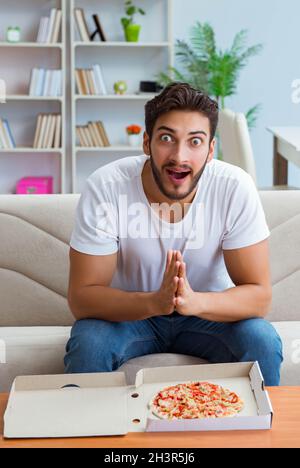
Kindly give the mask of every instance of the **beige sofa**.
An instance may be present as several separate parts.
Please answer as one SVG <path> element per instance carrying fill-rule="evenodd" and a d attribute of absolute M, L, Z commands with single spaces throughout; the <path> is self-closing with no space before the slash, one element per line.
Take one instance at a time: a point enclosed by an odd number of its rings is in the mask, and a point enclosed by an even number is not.
<path fill-rule="evenodd" d="M 73 226 L 75 209 L 79 199 L 78 195 L 25 196 L 9 195 L 0 195 L 0 361 L 5 359 L 6 363 L 0 364 L 0 392 L 8 391 L 15 376 L 22 375 L 64 373 L 63 360 L 65 347 L 73 320 L 66 301 L 69 267 L 68 244 Z M 260 192 L 271 233 L 271 260 L 273 291 L 273 302 L 272 311 L 267 318 L 272 321 L 283 341 L 285 359 L 282 370 L 282 385 L 300 385 L 300 242 L 300 191 Z M 192 356 L 166 355 L 161 354 L 135 358 L 122 366 L 130 384 L 137 370 L 142 367 L 196 363 L 204 362 Z"/>

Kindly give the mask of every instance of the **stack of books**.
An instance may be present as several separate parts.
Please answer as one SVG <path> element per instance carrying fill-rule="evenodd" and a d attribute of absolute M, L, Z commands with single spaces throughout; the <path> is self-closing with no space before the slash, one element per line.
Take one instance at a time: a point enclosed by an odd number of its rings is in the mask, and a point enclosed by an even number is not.
<path fill-rule="evenodd" d="M 12 134 L 8 121 L 5 119 L 0 119 L 0 149 L 11 149 L 16 147 L 15 141 Z"/>
<path fill-rule="evenodd" d="M 62 10 L 54 8 L 51 9 L 50 17 L 42 17 L 40 21 L 38 33 L 37 38 L 37 43 L 57 43 L 59 40 L 60 33 L 62 21 Z"/>
<path fill-rule="evenodd" d="M 79 143 L 79 147 L 106 147 L 111 146 L 106 132 L 103 124 L 101 121 L 91 122 L 84 126 L 76 126 L 76 133 Z"/>
<path fill-rule="evenodd" d="M 37 119 L 37 123 L 36 128 L 34 139 L 33 148 L 40 149 L 49 149 L 54 148 L 56 149 L 61 148 L 61 114 L 39 114 Z"/>
<path fill-rule="evenodd" d="M 29 96 L 51 96 L 53 97 L 62 96 L 62 70 L 49 70 L 34 68 L 31 73 L 31 77 L 29 89 Z"/>
<path fill-rule="evenodd" d="M 100 65 L 93 65 L 92 69 L 76 69 L 75 74 L 76 79 L 77 91 L 80 95 L 107 95 L 107 90 L 104 81 Z"/>

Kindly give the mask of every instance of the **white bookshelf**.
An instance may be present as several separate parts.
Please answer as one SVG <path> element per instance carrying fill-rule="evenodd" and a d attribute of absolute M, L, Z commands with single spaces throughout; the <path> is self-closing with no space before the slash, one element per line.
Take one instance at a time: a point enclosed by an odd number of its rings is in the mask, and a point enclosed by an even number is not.
<path fill-rule="evenodd" d="M 47 153 L 57 154 L 61 154 L 63 153 L 63 149 L 56 149 L 52 148 L 50 149 L 46 149 L 40 148 L 42 149 L 37 149 L 30 147 L 15 147 L 17 148 L 9 149 L 0 149 L 1 154 L 2 153 L 8 153 L 12 154 L 17 153 L 24 153 L 37 154 L 42 153 L 49 154 Z"/>
<path fill-rule="evenodd" d="M 71 117 L 72 140 L 72 193 L 80 193 L 88 176 L 96 169 L 116 159 L 142 153 L 142 134 L 140 147 L 132 147 L 128 146 L 125 128 L 131 124 L 137 124 L 141 126 L 144 132 L 144 105 L 155 94 L 137 94 L 140 81 L 155 81 L 158 73 L 174 65 L 174 49 L 172 25 L 172 16 L 173 0 L 137 0 L 137 4 L 147 12 L 145 16 L 137 16 L 136 20 L 142 27 L 139 42 L 135 43 L 125 42 L 123 31 L 120 20 L 124 13 L 124 2 L 120 0 L 70 0 L 70 26 L 71 62 Z M 75 70 L 79 68 L 85 69 L 90 68 L 95 64 L 100 64 L 108 93 L 107 95 L 87 96 L 78 95 L 76 91 Z M 76 125 L 85 125 L 90 121 L 102 121 L 111 143 L 111 147 L 89 148 L 79 148 L 76 133 Z M 98 14 L 102 27 L 107 38 L 107 42 L 81 42 L 73 12 L 76 7 L 84 10 L 90 33 L 96 29 L 92 19 L 92 14 Z M 114 94 L 113 85 L 118 80 L 125 80 L 129 86 L 126 95 L 118 96 Z"/>
<path fill-rule="evenodd" d="M 37 96 L 21 95 L 10 95 L 6 96 L 6 98 L 7 103 L 9 101 L 59 101 L 59 102 L 63 101 L 63 97 L 42 96 Z"/>
<path fill-rule="evenodd" d="M 86 148 L 76 147 L 76 152 L 92 152 L 90 153 L 96 152 L 94 153 L 101 152 L 122 152 L 120 151 L 128 152 L 132 152 L 133 148 L 131 146 L 127 146 L 123 145 L 125 146 L 113 146 L 102 148 L 103 147 L 97 148 Z M 143 151 L 142 146 L 135 148 L 135 151 L 141 152 Z"/>
<path fill-rule="evenodd" d="M 0 103 L 0 117 L 8 119 L 17 147 L 12 149 L 0 149 L 0 193 L 15 193 L 16 182 L 23 177 L 30 176 L 52 176 L 54 180 L 54 193 L 65 193 L 66 177 L 66 93 L 66 5 L 68 0 L 12 0 L 8 2 L 1 2 L 0 29 L 0 78 L 7 83 L 7 93 L 5 103 Z M 62 117 L 61 139 L 62 144 L 60 149 L 33 149 L 33 142 L 38 113 L 59 113 Z M 43 97 L 29 96 L 29 89 L 31 70 L 36 67 L 49 69 L 56 68 L 62 69 L 62 97 Z M 51 8 L 62 8 L 61 38 L 59 43 L 36 43 L 36 39 L 41 16 L 49 16 Z M 5 42 L 5 36 L 6 28 L 11 25 L 20 25 L 22 42 L 16 43 Z"/>
<path fill-rule="evenodd" d="M 0 42 L 0 48 L 34 48 L 61 49 L 63 48 L 63 44 L 55 43 L 57 44 L 46 44 L 31 42 L 7 43 L 9 42 Z"/>
<path fill-rule="evenodd" d="M 98 43 L 76 42 L 74 43 L 74 47 L 87 47 L 92 48 L 96 47 L 101 48 L 112 48 L 110 47 L 118 48 L 122 47 L 123 48 L 154 48 L 169 47 L 169 43 L 167 42 L 148 42 L 150 43 L 142 42 L 135 43 L 125 42 L 120 42 L 116 41 L 114 42 L 110 42 L 106 41 L 108 42 Z"/>
<path fill-rule="evenodd" d="M 127 100 L 134 100 L 147 101 L 148 99 L 152 99 L 155 95 L 156 94 L 139 95 L 135 95 L 127 94 L 125 95 L 83 95 L 85 96 L 79 95 L 75 95 L 75 100 L 118 100 L 122 101 Z"/>

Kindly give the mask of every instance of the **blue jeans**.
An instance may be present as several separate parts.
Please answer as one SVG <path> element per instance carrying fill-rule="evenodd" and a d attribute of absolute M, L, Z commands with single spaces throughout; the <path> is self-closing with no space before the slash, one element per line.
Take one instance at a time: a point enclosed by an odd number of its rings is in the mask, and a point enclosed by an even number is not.
<path fill-rule="evenodd" d="M 77 321 L 73 326 L 71 336 L 66 348 L 65 365 L 65 373 L 81 373 L 108 372 L 116 370 L 124 363 L 132 358 L 153 353 L 176 353 L 196 356 L 205 359 L 211 363 L 241 362 L 258 361 L 260 365 L 266 386 L 278 386 L 280 381 L 280 367 L 283 360 L 281 339 L 271 324 L 263 319 L 252 319 L 231 323 L 223 323 L 207 321 L 196 317 L 186 317 L 179 314 L 175 311 L 171 316 L 159 316 L 140 321 L 124 322 L 113 322 L 90 319 Z"/>

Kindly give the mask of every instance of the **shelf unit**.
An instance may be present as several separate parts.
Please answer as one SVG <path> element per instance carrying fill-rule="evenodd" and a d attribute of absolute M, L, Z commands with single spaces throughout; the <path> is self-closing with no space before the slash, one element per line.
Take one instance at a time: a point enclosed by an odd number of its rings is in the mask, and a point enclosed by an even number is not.
<path fill-rule="evenodd" d="M 142 42 L 134 43 L 113 41 L 115 42 L 92 43 L 94 42 L 89 43 L 87 42 L 76 42 L 74 43 L 74 47 L 91 47 L 110 48 L 114 47 L 117 48 L 121 47 L 126 48 L 136 48 L 149 47 L 153 48 L 158 47 L 158 48 L 165 47 L 169 48 L 169 42 L 148 42 L 150 43 Z"/>
<path fill-rule="evenodd" d="M 22 42 L 16 43 L 0 42 L 0 48 L 40 48 L 61 49 L 63 48 L 63 44 L 55 43 L 57 44 L 47 44 L 32 42 Z"/>
<path fill-rule="evenodd" d="M 14 43 L 0 42 L 0 58 L 3 53 L 5 58 L 0 61 L 0 78 L 5 80 L 9 89 L 4 103 L 0 103 L 0 117 L 8 119 L 17 144 L 21 144 L 14 149 L 0 149 L 0 191 L 2 193 L 14 193 L 16 183 L 19 178 L 31 175 L 52 175 L 54 179 L 54 193 L 65 193 L 66 172 L 66 99 L 65 95 L 66 85 L 66 4 L 67 0 L 40 0 L 37 5 L 36 0 L 12 0 L 5 8 L 5 12 L 1 11 L 1 28 L 3 32 L 9 24 L 19 24 L 24 38 L 24 42 Z M 30 145 L 33 140 L 38 113 L 61 113 L 62 118 L 61 139 L 62 144 L 60 149 L 34 149 Z M 62 68 L 62 97 L 37 97 L 24 94 L 29 90 L 29 86 L 31 69 L 40 66 L 46 68 Z M 42 16 L 49 16 L 51 8 L 62 8 L 61 42 L 54 44 L 45 44 L 33 42 L 37 35 L 39 21 Z M 12 49 L 9 54 L 5 53 L 5 49 Z M 16 9 L 18 9 L 18 16 L 16 21 Z M 5 172 L 6 180 L 1 177 Z M 27 49 L 24 55 L 23 49 Z"/>
<path fill-rule="evenodd" d="M 72 161 L 72 193 L 81 192 L 84 182 L 91 172 L 115 159 L 143 152 L 141 139 L 141 147 L 130 147 L 127 143 L 125 127 L 133 123 L 138 124 L 144 128 L 144 104 L 156 94 L 137 94 L 140 81 L 155 81 L 156 74 L 174 65 L 174 50 L 172 24 L 172 18 L 173 0 L 139 0 L 138 5 L 146 11 L 146 16 L 139 16 L 138 21 L 142 26 L 140 42 L 134 43 L 125 42 L 120 19 L 124 14 L 124 2 L 117 0 L 70 0 L 71 81 L 71 97 Z M 90 68 L 95 64 L 100 64 L 107 89 L 109 95 L 83 96 L 76 94 L 75 69 L 80 68 Z M 107 132 L 112 146 L 96 148 L 83 148 L 77 146 L 76 125 L 84 125 L 93 120 L 101 120 Z M 92 14 L 98 14 L 103 28 L 107 37 L 107 42 L 80 42 L 74 15 L 74 8 L 80 8 L 84 10 L 90 33 L 94 28 L 92 21 Z M 128 85 L 128 94 L 121 96 L 114 95 L 113 83 L 120 80 L 125 80 Z"/>
<path fill-rule="evenodd" d="M 10 95 L 6 96 L 6 102 L 11 101 L 59 101 L 59 102 L 63 101 L 63 97 L 40 96 L 39 96 L 19 95 Z"/>
<path fill-rule="evenodd" d="M 126 100 L 140 100 L 144 101 L 148 99 L 152 99 L 155 95 L 156 94 L 139 95 L 135 95 L 127 94 L 125 95 L 75 95 L 74 99 L 77 100 L 81 99 L 90 100 L 121 100 L 119 101 Z"/>

